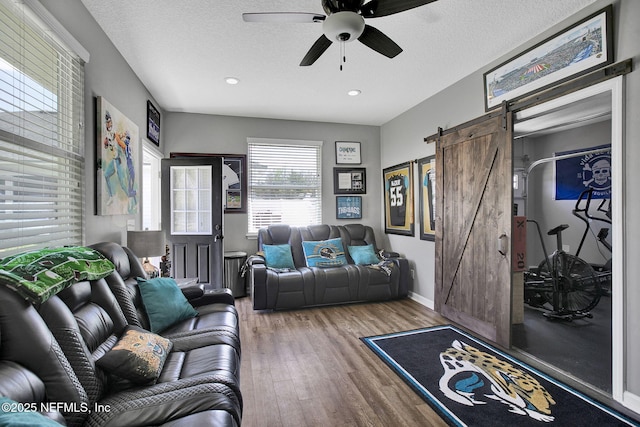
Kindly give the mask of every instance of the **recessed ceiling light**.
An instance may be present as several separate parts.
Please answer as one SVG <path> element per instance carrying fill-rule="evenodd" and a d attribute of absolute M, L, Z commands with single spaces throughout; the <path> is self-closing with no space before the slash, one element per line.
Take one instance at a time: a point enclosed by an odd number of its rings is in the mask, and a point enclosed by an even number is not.
<path fill-rule="evenodd" d="M 349 96 L 356 96 L 362 93 L 361 92 L 360 90 L 350 90 L 348 93 Z"/>
<path fill-rule="evenodd" d="M 233 77 L 226 77 L 225 80 L 227 84 L 234 85 L 238 84 L 241 81 L 237 78 Z"/>

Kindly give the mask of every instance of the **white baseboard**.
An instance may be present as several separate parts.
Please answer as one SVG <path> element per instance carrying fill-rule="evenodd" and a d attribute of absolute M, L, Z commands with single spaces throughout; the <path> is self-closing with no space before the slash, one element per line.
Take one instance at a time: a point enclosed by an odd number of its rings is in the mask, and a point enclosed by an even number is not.
<path fill-rule="evenodd" d="M 623 402 L 621 402 L 624 406 L 635 412 L 640 414 L 640 397 L 639 395 L 626 391 L 623 394 Z"/>
<path fill-rule="evenodd" d="M 435 306 L 434 301 L 423 297 L 420 295 L 413 292 L 409 292 L 409 298 L 419 303 L 424 306 L 433 310 Z"/>

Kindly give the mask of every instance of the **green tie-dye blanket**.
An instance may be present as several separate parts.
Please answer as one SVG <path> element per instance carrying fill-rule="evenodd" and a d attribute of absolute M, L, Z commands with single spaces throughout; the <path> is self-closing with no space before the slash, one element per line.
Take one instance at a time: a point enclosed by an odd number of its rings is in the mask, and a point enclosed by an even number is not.
<path fill-rule="evenodd" d="M 0 282 L 16 291 L 26 299 L 33 303 L 40 304 L 63 289 L 79 281 L 86 280 L 96 280 L 107 276 L 115 270 L 114 265 L 95 250 L 85 247 L 62 247 L 60 248 L 49 248 L 27 252 L 3 258 L 0 262 Z"/>

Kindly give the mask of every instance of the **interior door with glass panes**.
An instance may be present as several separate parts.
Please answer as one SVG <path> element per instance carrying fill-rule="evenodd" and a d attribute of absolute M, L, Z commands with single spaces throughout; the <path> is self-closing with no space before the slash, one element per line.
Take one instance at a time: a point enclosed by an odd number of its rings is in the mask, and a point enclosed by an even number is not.
<path fill-rule="evenodd" d="M 199 158 L 162 159 L 162 221 L 168 247 L 171 264 L 171 278 L 198 278 L 200 283 L 210 284 L 215 288 L 221 288 L 223 284 L 223 263 L 224 259 L 223 234 L 222 162 L 222 161 L 221 157 L 197 157 Z"/>

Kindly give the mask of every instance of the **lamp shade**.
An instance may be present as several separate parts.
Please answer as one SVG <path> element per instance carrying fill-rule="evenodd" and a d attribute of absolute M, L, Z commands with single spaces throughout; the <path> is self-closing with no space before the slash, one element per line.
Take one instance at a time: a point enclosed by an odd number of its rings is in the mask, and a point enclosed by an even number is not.
<path fill-rule="evenodd" d="M 127 246 L 138 258 L 149 257 L 155 257 L 165 255 L 165 240 L 164 231 L 150 231 L 147 230 L 143 231 L 127 231 Z"/>

